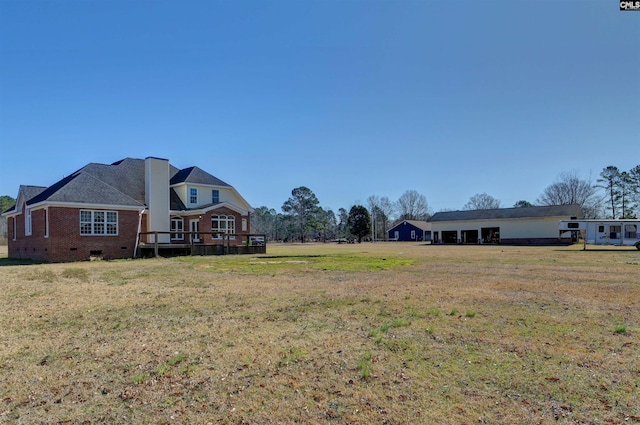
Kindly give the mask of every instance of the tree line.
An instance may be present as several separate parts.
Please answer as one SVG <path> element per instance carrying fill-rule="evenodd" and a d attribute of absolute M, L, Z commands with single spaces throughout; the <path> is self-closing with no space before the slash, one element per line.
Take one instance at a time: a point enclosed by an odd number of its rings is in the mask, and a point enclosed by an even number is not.
<path fill-rule="evenodd" d="M 6 211 L 11 208 L 15 205 L 15 199 L 9 196 L 0 196 L 0 214 Z M 0 245 L 7 245 L 7 236 L 8 238 L 7 232 L 8 228 L 7 227 L 7 221 L 6 217 L 0 217 Z"/>
<path fill-rule="evenodd" d="M 354 205 L 348 210 L 340 207 L 337 212 L 322 208 L 315 194 L 308 187 L 302 186 L 292 190 L 292 196 L 284 202 L 280 212 L 266 206 L 257 207 L 252 214 L 252 232 L 265 234 L 270 241 L 295 241 L 353 239 L 360 241 L 364 238 L 371 238 L 375 240 L 387 240 L 387 231 L 399 222 L 406 220 L 427 220 L 432 214 L 426 196 L 414 190 L 407 190 L 395 202 L 384 196 L 372 195 L 367 198 L 366 205 Z M 621 170 L 614 166 L 606 166 L 594 180 L 591 176 L 584 178 L 574 171 L 561 173 L 553 183 L 546 187 L 535 201 L 519 200 L 512 206 L 516 208 L 523 207 L 561 205 L 580 205 L 585 218 L 606 218 L 621 219 L 637 218 L 640 213 L 640 164 L 627 171 Z M 471 197 L 462 210 L 474 210 L 503 208 L 502 202 L 486 193 L 480 193 Z"/>
<path fill-rule="evenodd" d="M 251 216 L 252 232 L 265 234 L 270 241 L 294 241 L 305 242 L 311 240 L 325 241 L 339 239 L 361 241 L 366 238 L 384 239 L 387 231 L 396 220 L 426 220 L 431 213 L 426 197 L 414 190 L 408 190 L 395 202 L 384 196 L 371 195 L 367 199 L 367 205 L 353 205 L 349 209 L 339 208 L 336 212 L 330 209 L 322 208 L 318 199 L 311 189 L 301 186 L 292 190 L 291 197 L 284 202 L 280 212 L 266 206 L 256 207 Z"/>
<path fill-rule="evenodd" d="M 348 239 L 360 240 L 367 238 L 385 241 L 389 229 L 399 222 L 406 220 L 427 220 L 432 213 L 426 196 L 414 190 L 406 190 L 395 202 L 385 196 L 371 195 L 366 200 L 366 205 L 353 205 L 348 209 L 340 208 L 336 211 L 322 208 L 315 194 L 308 187 L 302 186 L 292 190 L 292 196 L 283 203 L 280 213 L 273 208 L 262 206 L 255 209 L 251 215 L 252 232 L 265 234 L 270 241 L 296 241 Z M 584 178 L 574 171 L 561 173 L 553 183 L 546 187 L 535 201 L 520 200 L 512 206 L 517 207 L 578 204 L 586 218 L 605 218 L 622 219 L 637 218 L 640 214 L 640 164 L 628 170 L 621 170 L 615 166 L 606 166 L 595 179 L 591 176 Z M 503 208 L 501 201 L 486 193 L 473 195 L 461 209 L 470 210 Z M 0 211 L 4 212 L 15 204 L 15 199 L 9 196 L 0 196 Z M 7 236 L 6 218 L 0 218 L 0 243 L 6 244 Z"/>

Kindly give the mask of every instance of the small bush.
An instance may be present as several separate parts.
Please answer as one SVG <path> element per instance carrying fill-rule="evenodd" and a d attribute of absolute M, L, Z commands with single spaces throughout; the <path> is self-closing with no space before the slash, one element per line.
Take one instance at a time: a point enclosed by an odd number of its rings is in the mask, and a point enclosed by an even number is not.
<path fill-rule="evenodd" d="M 428 315 L 433 316 L 439 316 L 441 313 L 440 309 L 436 308 L 437 307 L 434 307 L 427 309 L 425 313 Z"/>
<path fill-rule="evenodd" d="M 140 371 L 139 371 L 135 373 L 133 377 L 133 382 L 137 384 L 141 384 L 145 382 L 148 378 L 148 377 L 144 372 Z"/>
<path fill-rule="evenodd" d="M 409 326 L 411 322 L 409 320 L 405 319 L 397 319 L 390 325 L 394 328 Z"/>
<path fill-rule="evenodd" d="M 626 326 L 622 325 L 617 325 L 615 329 L 615 333 L 620 334 L 625 334 L 627 333 L 627 329 Z"/>
<path fill-rule="evenodd" d="M 361 379 L 366 379 L 370 377 L 371 373 L 371 365 L 370 363 L 372 358 L 372 354 L 370 353 L 366 353 L 361 359 L 358 363 L 358 368 L 360 372 L 360 375 Z"/>

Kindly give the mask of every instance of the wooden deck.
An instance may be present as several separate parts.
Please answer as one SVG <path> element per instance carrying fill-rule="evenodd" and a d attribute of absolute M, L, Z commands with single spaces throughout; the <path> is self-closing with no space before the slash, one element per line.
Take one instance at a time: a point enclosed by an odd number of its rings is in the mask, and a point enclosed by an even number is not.
<path fill-rule="evenodd" d="M 149 257 L 165 257 L 187 255 L 226 255 L 259 254 L 266 253 L 266 237 L 262 234 L 248 234 L 244 235 L 234 234 L 215 234 L 222 239 L 206 243 L 193 241 L 199 239 L 205 234 L 201 232 L 198 233 L 199 238 L 193 238 L 195 232 L 143 232 L 138 235 L 136 257 L 148 258 Z M 192 240 L 192 243 L 163 243 L 159 242 L 159 235 L 176 235 L 181 234 L 185 240 Z M 156 242 L 144 242 L 143 239 L 151 240 Z M 237 244 L 237 239 L 242 240 L 242 244 Z"/>

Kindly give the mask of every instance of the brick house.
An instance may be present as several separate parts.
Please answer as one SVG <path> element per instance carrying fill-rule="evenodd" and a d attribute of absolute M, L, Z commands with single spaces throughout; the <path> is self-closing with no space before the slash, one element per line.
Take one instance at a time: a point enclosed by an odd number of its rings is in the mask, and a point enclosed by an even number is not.
<path fill-rule="evenodd" d="M 139 244 L 158 242 L 166 246 L 222 244 L 243 245 L 243 235 L 249 235 L 251 206 L 232 186 L 197 167 L 178 169 L 164 159 L 150 157 L 143 159 L 126 158 L 109 165 L 91 163 L 50 186 L 20 186 L 15 206 L 2 214 L 8 220 L 8 253 L 10 258 L 20 258 L 52 262 L 81 261 L 94 256 L 106 259 L 130 258 L 135 256 Z M 153 235 L 147 232 L 162 232 Z"/>

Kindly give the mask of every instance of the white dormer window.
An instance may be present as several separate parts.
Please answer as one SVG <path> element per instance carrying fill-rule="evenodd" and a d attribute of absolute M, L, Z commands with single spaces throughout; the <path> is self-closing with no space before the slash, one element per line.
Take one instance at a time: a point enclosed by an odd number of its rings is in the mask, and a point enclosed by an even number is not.
<path fill-rule="evenodd" d="M 190 188 L 190 203 L 193 204 L 197 204 L 198 202 L 198 193 L 197 188 Z"/>

